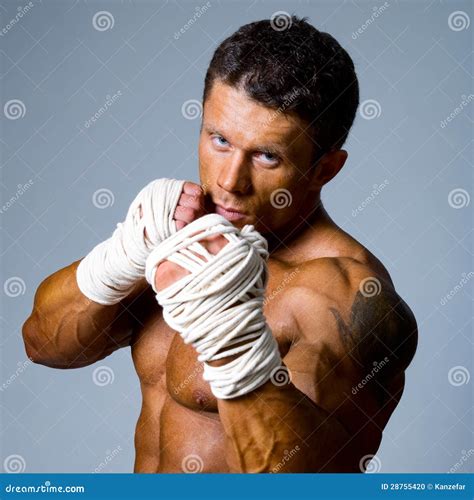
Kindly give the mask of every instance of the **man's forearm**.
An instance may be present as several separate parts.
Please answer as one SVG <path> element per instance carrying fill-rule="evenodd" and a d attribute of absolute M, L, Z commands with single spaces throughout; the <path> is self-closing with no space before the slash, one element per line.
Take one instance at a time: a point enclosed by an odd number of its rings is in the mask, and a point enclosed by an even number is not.
<path fill-rule="evenodd" d="M 347 463 L 349 434 L 343 426 L 325 410 L 314 403 L 291 383 L 278 387 L 270 381 L 259 388 L 246 395 L 234 399 L 218 400 L 219 415 L 227 437 L 226 459 L 232 472 L 354 472 L 354 468 Z"/>

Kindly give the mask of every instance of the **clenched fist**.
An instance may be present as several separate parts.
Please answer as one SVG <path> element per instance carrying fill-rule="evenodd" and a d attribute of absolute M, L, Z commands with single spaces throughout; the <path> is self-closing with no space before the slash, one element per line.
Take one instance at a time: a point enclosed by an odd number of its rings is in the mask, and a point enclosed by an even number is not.
<path fill-rule="evenodd" d="M 200 185 L 192 182 L 185 182 L 172 219 L 175 220 L 177 230 L 181 229 L 189 223 L 205 214 L 205 210 L 204 193 Z M 141 205 L 139 211 L 141 218 L 143 215 L 143 211 Z M 145 228 L 145 235 L 147 238 L 147 233 Z"/>
<path fill-rule="evenodd" d="M 177 229 L 180 230 L 188 224 L 201 217 L 206 213 L 204 193 L 200 185 L 190 182 L 186 182 L 183 187 L 183 191 L 179 200 L 174 216 Z M 180 266 L 166 260 L 157 267 L 155 278 L 155 285 L 157 290 L 163 290 L 189 273 Z M 228 240 L 223 235 L 217 235 L 204 239 L 200 242 L 211 254 L 215 255 L 227 244 Z"/>

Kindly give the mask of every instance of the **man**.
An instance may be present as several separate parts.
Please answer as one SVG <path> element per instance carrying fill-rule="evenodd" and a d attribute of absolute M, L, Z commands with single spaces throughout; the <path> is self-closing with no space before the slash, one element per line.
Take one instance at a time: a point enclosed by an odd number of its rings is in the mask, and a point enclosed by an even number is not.
<path fill-rule="evenodd" d="M 380 445 L 382 433 L 403 392 L 406 370 L 417 348 L 417 325 L 412 312 L 396 292 L 388 272 L 376 257 L 333 222 L 319 199 L 322 186 L 336 176 L 348 157 L 342 149 L 358 107 L 358 83 L 351 58 L 332 36 L 315 29 L 303 19 L 292 17 L 286 30 L 277 29 L 271 20 L 244 25 L 217 48 L 206 75 L 199 152 L 201 185 L 162 180 L 146 187 L 131 207 L 125 223 L 112 236 L 83 259 L 49 276 L 38 288 L 32 313 L 22 329 L 28 355 L 37 363 L 58 368 L 75 368 L 89 365 L 129 345 L 141 385 L 143 405 L 136 429 L 135 472 L 362 472 Z M 186 326 L 175 313 L 188 298 L 179 283 L 191 283 L 207 295 L 203 303 L 211 310 L 211 281 L 205 288 L 202 281 L 193 282 L 192 268 L 162 252 L 200 232 L 197 228 L 179 240 L 185 229 L 209 220 L 222 222 L 218 233 L 201 239 L 186 256 L 202 267 L 230 248 L 243 248 L 256 264 L 258 283 L 236 303 L 264 318 L 252 339 L 221 340 L 223 319 L 205 335 L 216 335 L 221 347 L 208 356 L 204 345 L 209 337 L 190 340 L 200 318 Z M 260 339 L 267 339 L 267 353 L 249 361 L 248 379 L 225 369 L 246 356 Z M 265 250 L 248 225 L 252 225 L 268 240 L 268 275 L 265 279 Z M 230 346 L 248 346 L 245 354 L 233 352 Z M 217 316 L 210 314 L 202 325 L 213 325 Z M 181 299 L 171 305 L 173 286 Z M 215 282 L 235 274 L 232 267 Z M 234 241 L 223 232 L 236 230 Z M 111 253 L 111 244 L 122 253 Z"/>

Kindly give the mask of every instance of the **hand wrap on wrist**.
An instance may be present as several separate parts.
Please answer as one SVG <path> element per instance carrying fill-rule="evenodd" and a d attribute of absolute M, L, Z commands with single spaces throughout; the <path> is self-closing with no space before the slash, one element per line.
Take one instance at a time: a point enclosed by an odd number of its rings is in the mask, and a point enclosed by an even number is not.
<path fill-rule="evenodd" d="M 152 181 L 140 191 L 131 204 L 124 222 L 118 223 L 115 230 L 110 238 L 98 244 L 80 263 L 77 269 L 76 276 L 78 285 L 82 293 L 92 300 L 104 305 L 109 305 L 117 303 L 129 294 L 135 284 L 139 279 L 144 277 L 146 259 L 154 247 L 177 231 L 173 218 L 185 181 L 164 178 Z M 142 213 L 140 217 L 140 207 Z"/>

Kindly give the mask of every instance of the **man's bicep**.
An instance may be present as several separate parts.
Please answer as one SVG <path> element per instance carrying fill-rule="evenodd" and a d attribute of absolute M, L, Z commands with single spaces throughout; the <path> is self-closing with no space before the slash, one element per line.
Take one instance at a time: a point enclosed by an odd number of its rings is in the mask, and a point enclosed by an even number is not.
<path fill-rule="evenodd" d="M 327 344 L 310 345 L 306 342 L 300 342 L 287 353 L 283 360 L 288 369 L 291 382 L 317 406 L 320 417 L 314 424 L 310 438 L 305 440 L 304 447 L 306 466 L 307 472 L 360 472 L 359 462 L 364 450 L 360 446 L 361 435 L 356 427 L 350 428 L 346 425 L 344 417 L 347 412 L 347 393 L 350 393 L 351 381 L 342 364 L 338 364 L 337 356 Z"/>
<path fill-rule="evenodd" d="M 311 290 L 303 296 L 299 302 L 294 306 L 296 323 L 292 344 L 283 359 L 284 363 L 288 367 L 292 381 L 296 387 L 316 403 L 329 410 L 336 408 L 345 400 L 346 394 L 350 394 L 352 385 L 357 376 L 353 374 L 357 369 L 340 339 L 336 322 L 328 304 L 327 298 Z"/>
<path fill-rule="evenodd" d="M 338 406 L 344 398 L 344 394 L 350 393 L 351 383 L 352 360 L 347 356 L 341 356 L 331 343 L 320 339 L 312 341 L 307 339 L 300 339 L 289 351 L 283 359 L 285 366 L 287 366 L 292 383 L 302 392 L 308 396 L 314 402 L 328 409 Z"/>
<path fill-rule="evenodd" d="M 327 413 L 327 427 L 320 430 L 322 436 L 331 429 L 334 434 L 332 445 L 332 451 L 328 448 L 317 460 L 327 460 L 325 471 L 345 471 L 360 472 L 359 462 L 364 455 L 375 454 L 381 441 L 383 427 L 377 419 L 377 414 L 384 411 L 371 390 L 358 390 L 358 384 L 365 384 L 364 378 L 366 374 L 359 363 L 355 363 L 340 337 L 337 324 L 329 307 L 316 309 L 312 308 L 314 312 L 311 318 L 307 315 L 308 321 L 300 321 L 300 329 L 297 341 L 293 343 L 283 360 L 289 371 L 289 375 L 293 384 L 316 404 Z M 390 407 L 389 414 L 394 409 Z"/>

